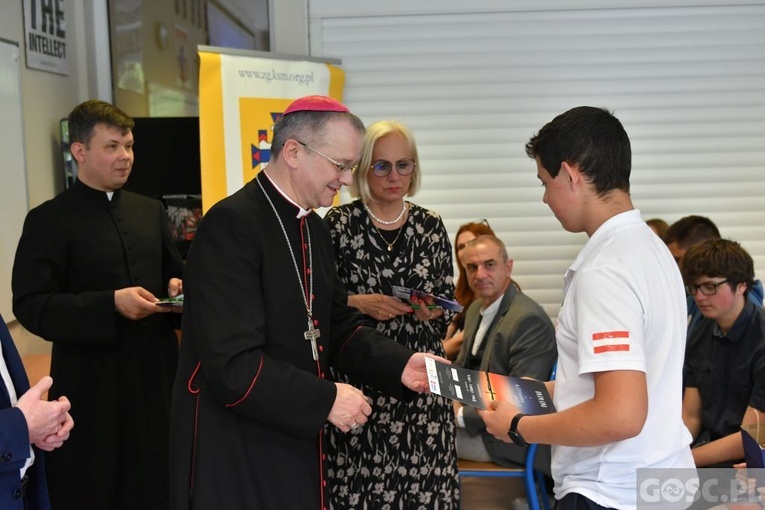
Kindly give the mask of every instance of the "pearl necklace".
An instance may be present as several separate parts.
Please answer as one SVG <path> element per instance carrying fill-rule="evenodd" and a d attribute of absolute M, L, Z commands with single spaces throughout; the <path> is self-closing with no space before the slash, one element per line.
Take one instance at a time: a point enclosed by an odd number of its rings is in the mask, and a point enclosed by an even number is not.
<path fill-rule="evenodd" d="M 362 203 L 364 208 L 370 217 L 374 220 L 383 225 L 392 225 L 397 223 L 401 220 L 405 213 L 407 209 L 406 202 L 402 200 L 402 207 L 401 211 L 396 218 L 390 221 L 386 221 L 381 219 L 374 214 L 366 203 Z"/>

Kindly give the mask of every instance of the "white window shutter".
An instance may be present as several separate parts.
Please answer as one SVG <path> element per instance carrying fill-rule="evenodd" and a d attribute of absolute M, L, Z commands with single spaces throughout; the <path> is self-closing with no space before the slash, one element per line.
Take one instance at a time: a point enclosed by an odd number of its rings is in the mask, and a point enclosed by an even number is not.
<path fill-rule="evenodd" d="M 765 267 L 765 32 L 765 4 L 639 8 L 634 1 L 613 9 L 595 8 L 574 10 L 467 12 L 472 2 L 463 2 L 465 12 L 438 13 L 439 0 L 419 0 L 416 11 L 385 15 L 371 11 L 368 2 L 318 0 L 310 4 L 311 47 L 313 54 L 340 58 L 346 74 L 345 103 L 368 124 L 381 119 L 395 118 L 407 124 L 416 135 L 423 173 L 423 186 L 413 201 L 442 215 L 452 240 L 460 223 L 487 218 L 515 261 L 513 275 L 527 293 L 555 318 L 562 298 L 562 275 L 586 240 L 586 235 L 566 233 L 544 204 L 534 162 L 526 157 L 523 145 L 544 124 L 563 111 L 578 105 L 604 106 L 614 111 L 631 137 L 633 153 L 632 196 L 645 219 L 658 216 L 670 223 L 688 214 L 703 214 L 715 221 L 724 236 L 737 240 L 752 254 L 759 274 Z"/>

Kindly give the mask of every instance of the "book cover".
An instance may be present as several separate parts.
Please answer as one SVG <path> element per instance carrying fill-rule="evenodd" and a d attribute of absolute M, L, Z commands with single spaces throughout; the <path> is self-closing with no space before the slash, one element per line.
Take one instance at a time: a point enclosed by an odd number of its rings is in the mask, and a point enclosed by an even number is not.
<path fill-rule="evenodd" d="M 441 362 L 431 358 L 426 358 L 426 366 L 431 392 L 481 409 L 487 409 L 492 401 L 499 400 L 511 402 L 523 413 L 532 415 L 553 413 L 555 409 L 544 382 L 536 380 L 519 378 L 475 370 L 471 370 Z"/>
<path fill-rule="evenodd" d="M 419 300 L 430 300 L 435 304 L 443 308 L 457 312 L 462 312 L 464 307 L 457 302 L 456 301 L 433 295 L 419 290 L 401 286 L 392 286 L 393 296 L 402 299 L 409 301 L 413 298 L 417 298 Z"/>

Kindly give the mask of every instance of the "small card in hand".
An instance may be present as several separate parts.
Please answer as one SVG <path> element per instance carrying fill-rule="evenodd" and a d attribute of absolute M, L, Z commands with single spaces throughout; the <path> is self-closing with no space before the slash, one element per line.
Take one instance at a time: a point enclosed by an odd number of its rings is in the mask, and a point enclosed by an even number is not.
<path fill-rule="evenodd" d="M 183 294 L 173 297 L 164 298 L 155 303 L 157 306 L 170 307 L 183 307 L 184 298 Z"/>

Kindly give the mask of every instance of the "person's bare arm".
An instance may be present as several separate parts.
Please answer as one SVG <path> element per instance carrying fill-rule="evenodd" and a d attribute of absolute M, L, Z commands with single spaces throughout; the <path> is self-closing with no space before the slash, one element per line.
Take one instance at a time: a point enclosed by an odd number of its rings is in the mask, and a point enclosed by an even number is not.
<path fill-rule="evenodd" d="M 646 419 L 648 410 L 648 401 L 645 374 L 639 371 L 620 370 L 593 374 L 595 389 L 595 394 L 593 398 L 563 411 L 545 415 L 527 416 L 520 421 L 518 430 L 527 442 L 573 446 L 594 446 L 612 443 L 636 436 L 642 429 Z M 487 430 L 499 439 L 510 442 L 510 438 L 507 434 L 512 417 L 520 411 L 510 403 L 502 401 L 494 401 L 492 410 L 478 411 L 487 426 Z"/>
<path fill-rule="evenodd" d="M 729 435 L 702 445 L 691 450 L 697 467 L 703 467 L 730 462 L 738 461 L 744 457 L 743 446 L 740 432 L 737 431 Z M 742 426 L 757 424 L 758 420 L 765 420 L 764 414 L 748 406 L 742 421 Z"/>
<path fill-rule="evenodd" d="M 551 381 L 545 381 L 545 385 L 547 390 L 551 397 L 552 398 L 554 397 L 555 385 L 555 381 L 553 380 Z"/>
<path fill-rule="evenodd" d="M 691 433 L 692 437 L 696 439 L 701 431 L 702 427 L 702 403 L 700 394 L 697 388 L 691 387 L 686 388 L 683 396 L 682 413 L 682 418 L 685 425 Z"/>
<path fill-rule="evenodd" d="M 691 450 L 695 463 L 697 467 L 705 467 L 728 462 L 732 463 L 744 457 L 742 442 L 740 432 L 736 432 L 729 435 L 702 445 Z"/>

